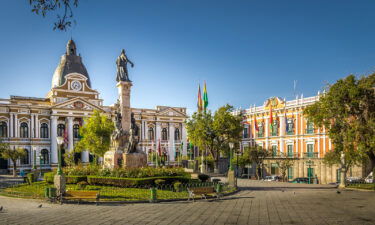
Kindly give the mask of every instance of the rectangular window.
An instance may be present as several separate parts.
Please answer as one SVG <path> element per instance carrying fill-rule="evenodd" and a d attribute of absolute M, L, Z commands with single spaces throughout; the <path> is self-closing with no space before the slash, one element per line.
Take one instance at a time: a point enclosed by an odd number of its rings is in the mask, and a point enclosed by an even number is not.
<path fill-rule="evenodd" d="M 243 133 L 243 138 L 248 138 L 248 129 L 249 128 L 245 127 Z"/>
<path fill-rule="evenodd" d="M 271 175 L 277 175 L 278 173 L 278 164 L 276 163 L 272 163 L 271 166 Z"/>
<path fill-rule="evenodd" d="M 293 145 L 288 145 L 287 148 L 288 149 L 287 156 L 289 157 L 293 157 Z"/>
<path fill-rule="evenodd" d="M 288 178 L 289 180 L 293 179 L 294 175 L 293 174 L 293 169 L 294 168 L 290 167 L 288 169 Z"/>
<path fill-rule="evenodd" d="M 309 158 L 313 158 L 314 156 L 314 145 L 312 144 L 307 144 L 307 157 Z"/>

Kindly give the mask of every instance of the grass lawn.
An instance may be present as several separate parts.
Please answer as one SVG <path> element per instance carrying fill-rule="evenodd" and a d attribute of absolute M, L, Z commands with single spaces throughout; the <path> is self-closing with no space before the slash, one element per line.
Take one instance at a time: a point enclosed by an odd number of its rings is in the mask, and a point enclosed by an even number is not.
<path fill-rule="evenodd" d="M 91 191 L 99 191 L 101 201 L 149 201 L 151 194 L 150 189 L 146 188 L 126 188 L 107 186 L 101 186 L 87 185 L 84 190 Z M 27 198 L 39 199 L 43 199 L 46 186 L 47 187 L 53 187 L 53 184 L 48 184 L 44 182 L 36 182 L 31 185 L 26 184 L 22 184 L 14 187 L 7 188 L 0 190 L 0 194 L 5 196 Z M 175 192 L 171 190 L 157 190 L 157 198 L 161 200 L 172 199 L 188 199 L 188 191 Z M 73 184 L 67 184 L 67 190 L 80 190 L 77 185 Z M 227 189 L 223 192 L 231 192 L 235 190 Z"/>
<path fill-rule="evenodd" d="M 359 189 L 374 190 L 375 192 L 375 184 L 370 184 L 372 183 L 366 184 L 368 183 L 363 183 L 361 184 L 351 184 L 346 187 L 351 188 L 355 188 Z"/>

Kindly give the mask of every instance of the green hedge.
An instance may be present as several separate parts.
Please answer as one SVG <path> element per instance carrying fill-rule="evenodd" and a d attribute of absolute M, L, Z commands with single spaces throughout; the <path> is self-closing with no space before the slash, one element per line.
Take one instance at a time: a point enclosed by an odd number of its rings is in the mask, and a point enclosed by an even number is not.
<path fill-rule="evenodd" d="M 171 184 L 176 181 L 178 181 L 184 183 L 188 182 L 189 179 L 185 177 L 180 176 L 176 177 L 163 177 L 141 178 L 125 178 L 109 177 L 89 176 L 88 175 L 87 180 L 90 185 L 103 185 L 108 186 L 127 187 L 138 186 L 153 185 L 155 184 L 155 180 L 160 179 L 161 179 L 165 180 L 165 184 Z"/>
<path fill-rule="evenodd" d="M 87 176 L 66 176 L 66 183 L 69 184 L 77 184 L 79 182 L 83 181 L 87 182 Z M 46 183 L 53 184 L 54 182 L 54 177 L 56 173 L 54 172 L 49 172 L 44 174 L 44 180 Z"/>
<path fill-rule="evenodd" d="M 44 173 L 44 180 L 46 183 L 53 184 L 54 182 L 54 177 L 55 173 L 53 172 L 46 172 L 48 173 Z"/>

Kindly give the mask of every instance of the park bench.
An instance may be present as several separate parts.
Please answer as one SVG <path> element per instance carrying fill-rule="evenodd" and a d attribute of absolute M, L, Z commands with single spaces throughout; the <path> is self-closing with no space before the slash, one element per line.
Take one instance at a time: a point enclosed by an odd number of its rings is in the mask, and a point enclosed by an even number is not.
<path fill-rule="evenodd" d="M 63 197 L 63 200 L 76 200 L 78 201 L 78 205 L 81 201 L 82 200 L 87 200 L 91 199 L 95 200 L 95 203 L 98 204 L 99 200 L 99 192 L 97 191 L 74 191 L 68 190 Z"/>
<path fill-rule="evenodd" d="M 207 200 L 206 196 L 209 195 L 215 195 L 218 200 L 220 196 L 219 195 L 214 188 L 215 187 L 192 187 L 187 189 L 189 194 L 188 200 L 189 202 L 191 197 L 192 198 L 194 202 L 195 201 L 194 197 L 198 195 L 199 195 Z"/>

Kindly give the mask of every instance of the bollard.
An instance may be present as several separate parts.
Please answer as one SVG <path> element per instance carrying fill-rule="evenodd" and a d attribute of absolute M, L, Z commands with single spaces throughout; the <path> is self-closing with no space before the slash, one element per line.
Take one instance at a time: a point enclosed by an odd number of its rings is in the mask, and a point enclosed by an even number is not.
<path fill-rule="evenodd" d="M 43 195 L 47 198 L 51 197 L 50 196 L 49 192 L 50 194 L 50 188 L 46 187 L 45 190 L 45 195 Z"/>
<path fill-rule="evenodd" d="M 151 187 L 153 188 L 150 188 L 150 202 L 153 203 L 157 202 L 157 189 L 155 187 Z"/>
<path fill-rule="evenodd" d="M 222 184 L 218 183 L 216 186 L 216 191 L 217 193 L 221 193 L 222 191 Z"/>

